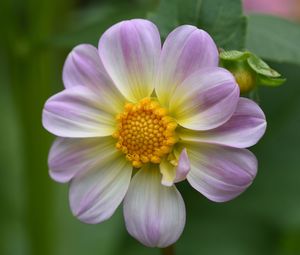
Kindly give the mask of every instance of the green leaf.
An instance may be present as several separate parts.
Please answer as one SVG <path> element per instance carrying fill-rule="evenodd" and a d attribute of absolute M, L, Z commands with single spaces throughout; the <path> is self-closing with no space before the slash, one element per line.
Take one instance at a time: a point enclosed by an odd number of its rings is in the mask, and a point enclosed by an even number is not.
<path fill-rule="evenodd" d="M 188 0 L 184 1 L 176 0 L 161 0 L 160 4 L 156 12 L 148 15 L 149 19 L 150 19 L 157 24 L 161 32 L 163 38 L 164 38 L 177 26 L 185 24 L 195 25 L 196 26 L 207 31 L 213 38 L 218 46 L 227 50 L 234 49 L 243 49 L 245 44 L 246 26 L 246 20 L 242 13 L 241 0 L 222 1 L 224 0 Z"/>
<path fill-rule="evenodd" d="M 233 51 L 224 51 L 220 52 L 220 56 L 221 60 L 230 61 L 238 61 L 247 59 L 250 55 L 250 53 L 248 52 L 243 52 L 235 50 L 231 50 Z"/>
<path fill-rule="evenodd" d="M 261 59 L 254 55 L 251 55 L 247 60 L 247 61 L 249 65 L 255 72 L 264 76 L 270 77 L 273 78 L 277 78 L 281 76 L 278 72 L 273 69 L 266 63 Z"/>
<path fill-rule="evenodd" d="M 276 78 L 268 77 L 260 75 L 258 75 L 257 80 L 259 85 L 275 87 L 282 85 L 286 80 L 285 78 Z"/>
<path fill-rule="evenodd" d="M 229 1 L 219 0 L 203 0 L 202 3 L 199 15 L 199 21 L 197 25 L 205 30 L 210 33 L 216 42 L 218 47 L 224 48 L 226 50 L 234 49 L 236 50 L 243 49 L 245 44 L 246 28 L 246 19 L 242 13 L 242 5 L 240 0 L 233 0 Z"/>
<path fill-rule="evenodd" d="M 159 5 L 157 11 L 152 13 L 148 13 L 148 18 L 154 22 L 159 28 L 160 32 L 162 38 L 165 39 L 170 32 L 172 30 L 177 26 L 179 25 L 178 12 L 178 0 L 171 0 L 169 1 L 165 0 L 161 0 Z M 188 3 L 190 2 L 189 0 Z"/>
<path fill-rule="evenodd" d="M 300 49 L 299 45 L 300 39 L 300 25 L 277 17 L 260 15 L 250 15 L 248 18 L 248 27 L 246 41 L 246 48 L 251 51 L 263 58 L 269 60 L 280 62 L 294 63 L 300 65 Z"/>
<path fill-rule="evenodd" d="M 284 83 L 286 79 L 282 77 L 280 73 L 279 73 L 273 69 L 266 63 L 261 59 L 252 53 L 248 51 L 244 52 L 234 50 L 232 51 L 224 51 L 220 52 L 220 65 L 230 71 L 234 75 L 237 82 L 240 88 L 241 93 L 248 93 L 254 90 L 258 87 L 255 85 L 272 86 L 278 86 Z M 258 94 L 257 90 L 254 94 Z"/>

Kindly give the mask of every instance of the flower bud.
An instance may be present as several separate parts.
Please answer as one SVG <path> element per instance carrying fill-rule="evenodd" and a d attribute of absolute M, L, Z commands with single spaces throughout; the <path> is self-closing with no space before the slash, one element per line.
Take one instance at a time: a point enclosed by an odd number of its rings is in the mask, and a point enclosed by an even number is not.
<path fill-rule="evenodd" d="M 244 64 L 239 64 L 241 65 L 238 65 L 234 68 L 229 69 L 229 71 L 233 74 L 240 89 L 241 94 L 247 93 L 251 91 L 255 88 L 256 84 L 256 81 L 254 72 Z"/>
<path fill-rule="evenodd" d="M 241 94 L 248 94 L 252 91 L 258 86 L 270 86 L 274 87 L 283 84 L 286 80 L 278 72 L 273 69 L 266 63 L 261 59 L 252 53 L 247 51 L 244 52 L 232 50 L 234 51 L 220 51 L 220 62 L 221 66 L 225 68 L 231 72 L 234 76 L 240 88 Z"/>

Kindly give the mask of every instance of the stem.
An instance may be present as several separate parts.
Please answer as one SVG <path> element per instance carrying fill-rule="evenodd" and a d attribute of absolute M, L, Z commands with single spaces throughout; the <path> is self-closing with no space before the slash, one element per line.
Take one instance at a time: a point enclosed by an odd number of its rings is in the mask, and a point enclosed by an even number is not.
<path fill-rule="evenodd" d="M 173 245 L 169 246 L 165 248 L 162 248 L 161 250 L 161 254 L 164 255 L 175 255 L 175 249 Z"/>

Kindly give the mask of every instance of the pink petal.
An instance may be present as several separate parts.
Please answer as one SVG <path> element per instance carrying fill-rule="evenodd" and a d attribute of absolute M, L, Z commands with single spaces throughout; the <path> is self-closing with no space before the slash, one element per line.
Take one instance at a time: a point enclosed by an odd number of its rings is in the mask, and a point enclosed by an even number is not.
<path fill-rule="evenodd" d="M 120 156 L 109 160 L 105 160 L 97 166 L 98 167 L 89 171 L 76 176 L 71 182 L 69 193 L 70 206 L 73 214 L 80 220 L 86 223 L 93 224 L 99 223 L 111 217 L 111 216 L 122 201 L 128 189 L 132 172 L 132 165 L 126 161 L 122 154 Z"/>
<path fill-rule="evenodd" d="M 238 149 L 213 145 L 201 144 L 197 145 L 189 145 L 188 149 L 188 153 L 191 163 L 191 170 L 188 175 L 187 179 L 191 185 L 193 187 L 209 199 L 216 202 L 224 202 L 233 199 L 250 186 L 257 172 L 257 161 L 254 155 L 249 151 L 245 149 Z"/>
<path fill-rule="evenodd" d="M 103 163 L 104 160 L 108 160 L 115 156 L 117 152 L 115 147 L 116 141 L 111 137 L 100 137 L 98 138 L 57 138 L 53 144 L 49 153 L 48 161 L 49 167 L 49 171 L 50 175 L 55 181 L 62 182 L 69 182 L 73 177 L 77 175 L 91 170 L 96 168 Z"/>
<path fill-rule="evenodd" d="M 202 142 L 223 145 L 239 148 L 244 148 L 252 146 L 258 142 L 265 132 L 266 128 L 266 121 L 264 113 L 256 103 L 248 99 L 244 98 L 240 98 L 235 112 L 229 120 L 223 125 L 211 130 L 207 131 L 196 131 L 184 129 L 179 129 L 179 135 L 182 140 L 191 142 Z"/>
<path fill-rule="evenodd" d="M 66 60 L 64 65 L 63 72 L 63 78 L 64 84 L 66 88 L 71 88 L 78 85 L 83 86 L 87 86 L 93 90 L 97 93 L 102 95 L 103 98 L 106 98 L 108 103 L 113 102 L 112 108 L 121 111 L 123 106 L 124 106 L 125 100 L 121 93 L 120 93 L 107 73 L 103 65 L 99 56 L 97 48 L 91 45 L 87 44 L 82 44 L 77 46 L 71 51 Z"/>
<path fill-rule="evenodd" d="M 161 50 L 160 36 L 156 26 L 149 21 L 140 19 L 133 19 L 135 20 L 123 21 L 109 28 L 101 37 L 99 43 L 99 53 L 105 68 L 120 91 L 126 96 L 128 100 L 135 101 L 151 95 L 154 87 L 154 77 L 157 67 Z"/>
<path fill-rule="evenodd" d="M 83 86 L 84 85 L 91 87 L 96 87 L 102 84 L 112 83 L 111 79 L 106 72 L 99 56 L 97 48 L 91 45 L 87 44 L 82 44 L 75 47 L 69 54 L 65 62 L 63 70 L 63 79 L 65 87 L 68 88 L 79 85 Z"/>
<path fill-rule="evenodd" d="M 174 182 L 179 182 L 185 180 L 187 175 L 189 172 L 191 168 L 190 163 L 187 152 L 186 148 L 184 148 L 180 154 L 179 158 L 178 159 L 178 164 L 176 168 L 176 177 Z"/>
<path fill-rule="evenodd" d="M 176 87 L 186 78 L 199 69 L 210 67 L 217 67 L 219 58 L 218 55 L 218 51 L 216 46 L 209 34 L 202 30 L 190 25 L 183 25 L 171 32 L 164 43 L 160 60 L 157 82 L 155 88 L 158 98 L 163 105 L 167 106 L 171 95 Z"/>
<path fill-rule="evenodd" d="M 222 68 L 216 67 L 202 69 L 194 73 L 190 76 L 179 86 L 178 85 L 171 97 L 170 104 L 170 112 L 180 125 L 186 128 L 196 130 L 207 130 L 215 128 L 223 124 L 230 119 L 230 118 L 235 111 L 239 98 L 239 88 L 235 81 L 235 80 L 231 73 Z"/>
<path fill-rule="evenodd" d="M 106 104 L 101 95 L 95 93 L 87 87 L 81 86 L 76 86 L 67 89 L 51 97 L 46 103 L 43 110 L 43 126 L 50 132 L 58 136 L 67 137 L 98 137 L 111 135 L 115 129 L 115 117 L 108 105 Z"/>
<path fill-rule="evenodd" d="M 127 230 L 131 235 L 145 245 L 151 247 L 165 247 L 170 245 L 177 241 L 183 230 L 185 223 L 185 207 L 184 202 L 180 194 L 174 185 L 171 187 L 166 187 L 161 184 L 161 176 L 157 167 L 153 168 L 143 168 L 133 177 L 127 194 L 124 201 L 124 214 Z"/>

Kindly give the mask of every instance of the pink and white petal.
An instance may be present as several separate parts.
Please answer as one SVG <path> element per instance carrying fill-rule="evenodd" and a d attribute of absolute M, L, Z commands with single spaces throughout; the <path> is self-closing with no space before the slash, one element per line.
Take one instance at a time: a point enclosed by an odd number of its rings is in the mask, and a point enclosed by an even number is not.
<path fill-rule="evenodd" d="M 191 164 L 191 170 L 188 175 L 187 179 L 191 186 L 209 199 L 216 202 L 224 202 L 232 199 L 236 197 L 248 188 L 251 184 L 256 175 L 257 169 L 257 161 L 255 156 L 249 151 L 245 149 L 239 149 L 214 145 L 204 144 L 197 145 L 188 145 L 188 153 Z"/>
<path fill-rule="evenodd" d="M 159 166 L 162 177 L 161 184 L 168 187 L 172 186 L 175 183 L 185 180 L 187 175 L 190 170 L 190 164 L 186 148 L 182 148 L 181 152 L 177 153 L 177 150 L 174 150 L 175 154 L 179 154 L 177 155 L 173 155 L 176 157 L 173 162 L 165 158 L 162 161 Z"/>
<path fill-rule="evenodd" d="M 131 235 L 145 245 L 151 247 L 166 247 L 176 242 L 182 233 L 185 223 L 185 207 L 184 202 L 180 194 L 174 185 L 170 187 L 161 186 L 161 176 L 157 166 L 152 166 L 152 168 L 143 167 L 133 178 L 124 201 L 124 216 L 127 230 Z"/>
<path fill-rule="evenodd" d="M 193 73 L 203 68 L 212 67 L 218 67 L 219 56 L 217 48 L 213 40 L 207 32 L 190 25 L 184 25 L 177 28 L 169 34 L 164 43 L 160 60 L 158 74 L 155 89 L 158 97 L 161 104 L 167 107 L 170 97 L 177 86 L 185 79 Z"/>
<path fill-rule="evenodd" d="M 76 86 L 67 89 L 51 97 L 45 104 L 43 111 L 43 126 L 50 132 L 58 136 L 67 137 L 101 137 L 111 135 L 115 129 L 115 116 L 111 113 L 107 111 L 107 105 L 104 105 L 101 95 L 95 93 L 87 87 L 81 86 Z"/>
<path fill-rule="evenodd" d="M 123 21 L 109 28 L 100 38 L 98 50 L 104 66 L 111 78 L 119 89 L 127 98 L 129 100 L 134 102 L 143 98 L 150 96 L 154 88 L 154 77 L 157 69 L 161 48 L 160 36 L 157 28 L 152 22 L 141 19 L 132 19 L 134 20 Z"/>
<path fill-rule="evenodd" d="M 191 168 L 190 161 L 187 152 L 186 148 L 184 148 L 181 152 L 178 159 L 178 164 L 176 168 L 176 176 L 174 182 L 179 182 L 185 180 Z"/>
<path fill-rule="evenodd" d="M 76 176 L 72 180 L 70 185 L 69 196 L 70 205 L 73 215 L 83 222 L 91 224 L 99 223 L 111 217 L 123 199 L 128 189 L 132 172 L 132 167 L 130 163 L 126 161 L 123 155 L 116 154 L 114 158 L 99 163 L 97 167 L 81 174 Z"/>
<path fill-rule="evenodd" d="M 106 72 L 99 56 L 97 48 L 92 45 L 88 44 L 82 44 L 75 47 L 68 55 L 64 64 L 63 71 L 63 81 L 66 89 L 75 86 L 81 85 L 82 86 L 88 86 L 94 88 L 99 86 L 99 84 L 104 84 L 111 83 L 111 79 Z"/>
<path fill-rule="evenodd" d="M 252 146 L 258 142 L 265 132 L 267 124 L 264 113 L 258 105 L 254 102 L 246 98 L 240 98 L 235 112 L 229 120 L 224 124 L 214 129 L 206 131 L 197 131 L 180 128 L 178 129 L 178 133 L 180 137 L 183 141 L 201 143 L 201 142 L 222 145 L 239 148 L 244 148 Z"/>
<path fill-rule="evenodd" d="M 186 128 L 194 130 L 208 130 L 220 126 L 230 119 L 236 109 L 239 98 L 239 88 L 230 72 L 222 68 L 216 67 L 211 68 L 201 69 L 190 76 L 179 86 L 175 90 L 170 99 L 170 112 L 180 125 Z"/>
<path fill-rule="evenodd" d="M 107 73 L 105 69 L 99 56 L 97 48 L 91 45 L 87 44 L 82 44 L 77 46 L 71 51 L 66 60 L 64 65 L 63 72 L 63 78 L 64 84 L 66 88 L 71 88 L 75 86 L 87 86 L 93 90 L 97 93 L 101 94 L 103 100 L 105 100 L 106 104 L 110 105 L 111 110 L 115 113 L 120 112 L 123 108 L 125 101 L 124 97 L 116 87 L 110 77 Z"/>
<path fill-rule="evenodd" d="M 68 182 L 77 175 L 91 170 L 96 168 L 104 162 L 113 159 L 118 152 L 115 147 L 116 141 L 110 136 L 108 137 L 86 138 L 57 138 L 53 144 L 50 150 L 48 159 L 49 169 L 49 173 L 52 179 L 58 182 Z"/>

